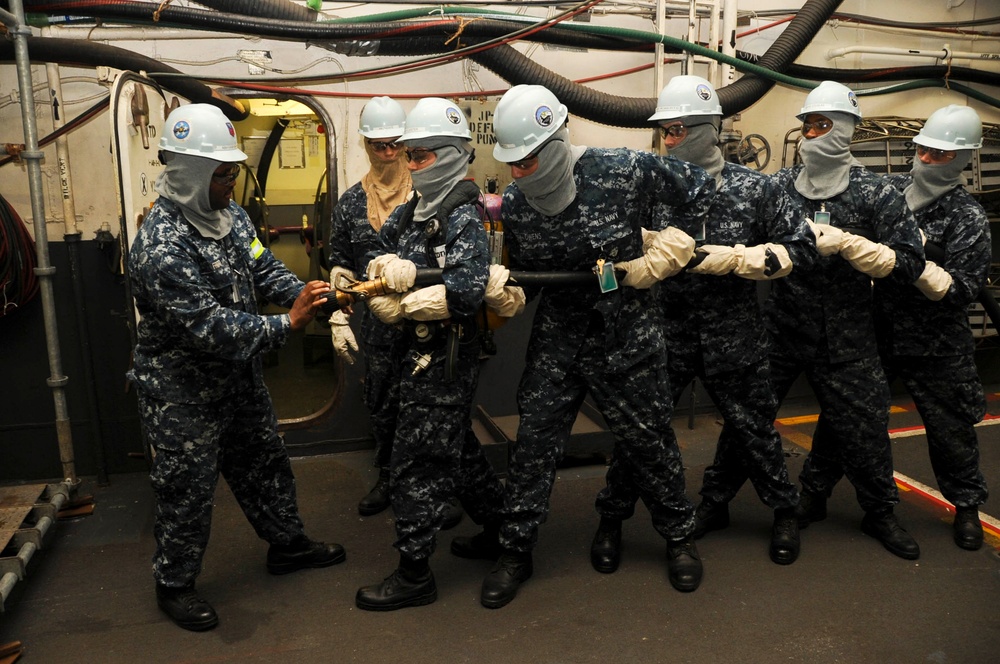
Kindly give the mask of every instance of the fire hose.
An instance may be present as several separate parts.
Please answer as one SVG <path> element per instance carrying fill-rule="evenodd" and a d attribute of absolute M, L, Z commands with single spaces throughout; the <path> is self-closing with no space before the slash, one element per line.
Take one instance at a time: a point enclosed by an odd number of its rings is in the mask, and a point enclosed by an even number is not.
<path fill-rule="evenodd" d="M 561 271 L 549 272 L 511 271 L 507 284 L 514 286 L 545 287 L 579 287 L 593 284 L 597 276 L 591 271 Z M 381 277 L 365 281 L 349 281 L 343 286 L 339 285 L 329 294 L 320 308 L 328 314 L 348 308 L 357 301 L 390 293 Z M 978 295 L 977 299 L 996 328 L 1000 330 L 1000 305 L 985 286 Z M 426 268 L 417 270 L 414 285 L 418 287 L 430 286 L 442 283 L 442 269 Z M 927 258 L 941 264 L 945 258 L 945 252 L 941 247 L 929 242 L 923 247 Z M 692 267 L 704 259 L 704 254 L 697 254 L 685 269 Z M 866 231 L 859 229 L 842 229 L 862 236 L 871 235 Z"/>

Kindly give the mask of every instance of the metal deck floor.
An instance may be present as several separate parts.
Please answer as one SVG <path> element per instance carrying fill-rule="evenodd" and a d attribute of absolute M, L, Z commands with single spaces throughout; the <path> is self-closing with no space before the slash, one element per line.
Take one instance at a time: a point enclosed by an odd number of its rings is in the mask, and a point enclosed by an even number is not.
<path fill-rule="evenodd" d="M 268 576 L 264 567 L 265 544 L 256 538 L 223 482 L 218 492 L 213 534 L 198 588 L 220 613 L 220 627 L 206 633 L 189 633 L 171 624 L 156 608 L 150 571 L 152 499 L 145 474 L 115 475 L 109 488 L 85 481 L 80 490 L 95 495 L 94 515 L 59 523 L 0 617 L 0 643 L 22 641 L 24 664 L 70 661 L 83 663 L 238 662 L 495 663 L 646 662 L 771 664 L 777 662 L 876 664 L 989 664 L 1000 661 L 1000 559 L 993 534 L 980 552 L 963 551 L 952 544 L 949 511 L 916 491 L 903 491 L 897 515 L 922 546 L 918 562 L 898 559 L 860 531 L 861 512 L 849 483 L 841 482 L 829 504 L 830 518 L 803 531 L 801 558 L 790 567 L 771 564 L 767 552 L 771 515 L 747 485 L 731 505 L 732 525 L 699 541 L 706 576 L 698 591 L 682 595 L 666 581 L 664 547 L 642 506 L 626 525 L 622 566 L 611 576 L 592 571 L 587 551 L 597 520 L 592 501 L 603 484 L 603 465 L 561 469 L 553 494 L 551 519 L 542 527 L 533 576 L 511 604 L 496 611 L 479 606 L 479 586 L 491 563 L 454 558 L 447 550 L 452 536 L 477 531 L 468 519 L 441 537 L 432 563 L 440 598 L 432 605 L 386 613 L 363 612 L 353 606 L 356 588 L 384 578 L 396 566 L 391 513 L 360 519 L 355 506 L 375 477 L 367 451 L 295 459 L 300 505 L 310 535 L 344 544 L 349 556 L 343 565 L 280 577 Z M 710 461 L 719 427 L 712 416 L 699 416 L 693 431 L 678 417 L 677 430 L 686 462 L 689 493 L 695 501 L 704 466 Z M 895 439 L 896 468 L 901 474 L 933 487 L 923 435 Z M 1000 426 L 980 427 L 983 469 L 995 493 L 1000 492 Z M 798 476 L 812 423 L 782 424 L 792 474 Z M 893 429 L 917 422 L 912 410 L 893 414 Z M 783 418 L 815 412 L 805 404 L 782 409 Z M 984 514 L 1000 517 L 996 496 L 984 506 Z M 1000 414 L 1000 402 L 990 401 L 990 413 Z"/>

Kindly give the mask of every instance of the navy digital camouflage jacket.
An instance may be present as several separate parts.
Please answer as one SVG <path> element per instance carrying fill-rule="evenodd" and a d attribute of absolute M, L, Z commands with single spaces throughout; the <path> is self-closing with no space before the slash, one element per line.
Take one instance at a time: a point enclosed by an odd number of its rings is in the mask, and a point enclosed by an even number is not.
<path fill-rule="evenodd" d="M 220 241 L 205 238 L 184 218 L 178 205 L 160 196 L 146 216 L 129 251 L 128 271 L 139 319 L 132 377 L 144 392 L 156 398 L 179 403 L 210 403 L 247 387 L 240 379 L 250 373 L 255 381 L 262 382 L 260 354 L 283 346 L 291 330 L 288 314 L 259 315 L 257 292 L 269 301 L 289 309 L 305 285 L 257 240 L 254 228 L 246 212 L 232 201 L 228 207 L 233 219 L 232 231 Z"/>
<path fill-rule="evenodd" d="M 967 311 L 986 283 L 992 258 L 992 246 L 988 219 L 984 209 L 964 188 L 958 187 L 913 214 L 926 235 L 927 242 L 944 250 L 946 259 L 938 264 L 952 276 L 953 282 L 943 299 L 935 302 L 929 299 L 915 287 L 894 282 L 876 283 L 876 310 L 880 344 L 894 355 L 929 356 L 953 356 L 974 352 L 974 342 Z M 888 177 L 889 182 L 902 192 L 912 180 L 908 174 Z"/>
<path fill-rule="evenodd" d="M 334 209 L 328 248 L 328 254 L 331 266 L 340 266 L 351 270 L 357 278 L 361 278 L 367 266 L 368 256 L 379 248 L 378 233 L 371 225 L 367 209 L 367 195 L 359 182 L 349 188 L 340 198 Z M 386 325 L 368 311 L 366 307 L 362 307 L 361 335 L 366 343 L 378 345 L 389 345 L 395 336 L 394 328 Z"/>
<path fill-rule="evenodd" d="M 758 295 L 758 282 L 731 275 L 715 276 L 683 272 L 659 283 L 658 292 L 664 315 L 668 349 L 686 352 L 700 352 L 707 376 L 751 365 L 768 356 L 767 337 Z M 715 195 L 710 210 L 697 227 L 682 229 L 699 239 L 698 244 L 733 246 L 740 244 L 749 247 L 769 242 L 784 245 L 796 272 L 818 259 L 813 237 L 801 215 L 789 209 L 781 192 L 776 190 L 770 177 L 736 164 L 725 163 L 722 173 L 723 183 Z M 670 220 L 671 214 L 668 208 L 665 217 Z"/>
<path fill-rule="evenodd" d="M 599 258 L 614 262 L 628 261 L 642 254 L 641 228 L 656 228 L 658 222 L 653 219 L 657 204 L 671 204 L 677 227 L 690 227 L 710 208 L 715 182 L 701 168 L 676 159 L 633 150 L 587 148 L 573 169 L 578 194 L 564 212 L 548 217 L 532 208 L 514 181 L 507 187 L 503 197 L 502 215 L 511 269 L 534 271 L 586 271 L 592 269 Z M 602 295 L 595 275 L 592 287 L 543 289 L 534 320 L 527 361 L 557 377 L 566 373 L 584 342 L 593 337 L 605 348 L 606 371 L 622 372 L 664 347 L 663 331 L 653 291 L 622 287 Z M 538 293 L 527 288 L 529 297 Z"/>
<path fill-rule="evenodd" d="M 819 258 L 813 263 L 794 270 L 784 278 L 775 280 L 765 306 L 766 322 L 773 341 L 783 354 L 802 360 L 840 362 L 875 356 L 877 352 L 873 318 L 871 277 L 855 269 L 839 255 Z M 862 167 L 851 167 L 849 186 L 845 192 L 824 201 L 806 199 L 794 187 L 796 176 L 803 166 L 779 170 L 774 176 L 776 188 L 790 198 L 790 206 L 810 221 L 821 208 L 830 213 L 830 224 L 864 234 L 870 239 L 889 246 L 896 254 L 895 268 L 884 280 L 908 286 L 919 277 L 924 267 L 922 243 L 915 221 L 901 193 L 882 178 Z"/>
<path fill-rule="evenodd" d="M 469 204 L 458 207 L 441 229 L 440 234 L 429 241 L 425 232 L 426 222 L 410 221 L 400 236 L 400 224 L 407 206 L 399 206 L 391 214 L 379 232 L 379 248 L 368 254 L 365 264 L 377 255 L 394 252 L 401 258 L 413 261 L 418 268 L 443 268 L 442 279 L 446 287 L 446 299 L 450 315 L 455 318 L 471 318 L 481 306 L 489 273 L 490 259 L 486 231 L 474 206 Z M 434 255 L 435 247 L 443 247 L 444 265 L 440 265 Z"/>

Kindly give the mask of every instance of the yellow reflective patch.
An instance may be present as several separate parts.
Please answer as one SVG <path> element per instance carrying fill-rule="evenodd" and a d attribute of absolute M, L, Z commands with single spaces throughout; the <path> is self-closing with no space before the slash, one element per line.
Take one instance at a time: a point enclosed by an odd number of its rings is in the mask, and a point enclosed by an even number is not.
<path fill-rule="evenodd" d="M 264 251 L 264 247 L 258 238 L 255 238 L 252 242 L 250 246 L 251 254 L 255 260 L 260 258 Z"/>

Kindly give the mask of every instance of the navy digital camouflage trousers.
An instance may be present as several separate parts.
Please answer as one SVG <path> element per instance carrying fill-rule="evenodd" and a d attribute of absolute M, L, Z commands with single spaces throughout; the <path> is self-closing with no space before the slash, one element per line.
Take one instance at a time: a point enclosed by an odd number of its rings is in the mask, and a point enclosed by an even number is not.
<path fill-rule="evenodd" d="M 704 499 L 718 503 L 729 503 L 741 488 L 743 478 L 748 477 L 761 501 L 772 509 L 794 508 L 798 503 L 798 490 L 790 480 L 782 448 L 781 437 L 773 425 L 778 405 L 771 383 L 769 365 L 766 359 L 746 367 L 711 375 L 700 375 L 694 356 L 670 353 L 670 366 L 674 404 L 678 401 L 685 386 L 698 375 L 705 390 L 723 418 L 723 426 L 712 464 L 706 468 L 700 493 Z"/>
<path fill-rule="evenodd" d="M 399 394 L 399 382 L 398 371 L 393 365 L 394 361 L 390 346 L 370 344 L 362 342 L 365 365 L 365 378 L 363 398 L 370 415 L 370 425 L 375 445 L 373 462 L 376 467 L 383 469 L 389 468 L 398 412 Z"/>
<path fill-rule="evenodd" d="M 421 349 L 419 345 L 404 340 L 394 347 L 401 371 L 399 386 L 400 404 L 391 458 L 390 484 L 392 504 L 395 515 L 397 540 L 394 545 L 402 554 L 413 560 L 428 559 L 435 550 L 436 536 L 451 498 L 457 497 L 472 520 L 478 524 L 500 521 L 504 504 L 503 488 L 471 428 L 471 404 L 477 385 L 479 370 L 479 339 L 475 337 L 461 345 L 451 381 L 447 378 L 444 348 Z M 412 355 L 402 349 L 426 350 L 432 358 L 428 367 L 414 376 L 415 363 Z"/>
<path fill-rule="evenodd" d="M 268 392 L 263 385 L 253 389 L 248 385 L 247 391 L 211 404 L 178 404 L 161 401 L 139 392 L 140 419 L 152 454 L 151 480 L 156 499 L 154 530 L 156 549 L 153 559 L 154 578 L 161 586 L 180 587 L 192 583 L 199 574 L 210 531 L 214 493 L 220 472 L 258 536 L 269 543 L 287 544 L 304 535 L 296 500 L 295 480 L 283 442 L 276 432 L 276 421 Z"/>
<path fill-rule="evenodd" d="M 693 507 L 686 495 L 682 462 L 674 433 L 670 425 L 671 405 L 664 350 L 656 353 L 622 373 L 602 372 L 603 354 L 584 348 L 570 372 L 558 381 L 545 371 L 525 372 L 518 390 L 520 417 L 517 439 L 512 447 L 507 480 L 508 517 L 501 531 L 501 544 L 510 551 L 531 551 L 537 541 L 539 525 L 546 520 L 557 465 L 583 400 L 589 392 L 617 440 L 613 453 L 617 469 L 631 479 L 627 483 L 608 476 L 608 487 L 602 490 L 597 502 L 616 502 L 633 508 L 636 498 L 642 498 L 651 513 L 654 528 L 667 540 L 678 540 L 688 537 L 694 529 Z M 627 487 L 628 496 L 612 496 L 612 487 Z"/>
<path fill-rule="evenodd" d="M 979 467 L 979 447 L 974 425 L 981 421 L 986 411 L 986 400 L 973 355 L 943 357 L 899 356 L 883 361 L 888 380 L 901 379 L 912 398 L 925 426 L 931 463 L 940 491 L 944 497 L 958 507 L 977 507 L 988 499 L 987 485 Z M 810 479 L 810 489 L 827 496 L 844 473 L 836 457 L 836 450 L 827 450 L 813 467 Z"/>
<path fill-rule="evenodd" d="M 799 477 L 804 492 L 827 495 L 840 475 L 845 475 L 855 488 L 858 503 L 865 512 L 880 515 L 890 512 L 899 501 L 898 491 L 893 478 L 891 446 L 887 428 L 890 400 L 888 385 L 877 356 L 832 364 L 823 362 L 799 362 L 779 354 L 771 354 L 772 381 L 779 402 L 784 399 L 797 377 L 804 372 L 822 411 L 812 440 L 812 446 Z M 831 472 L 837 476 L 830 482 Z"/>

